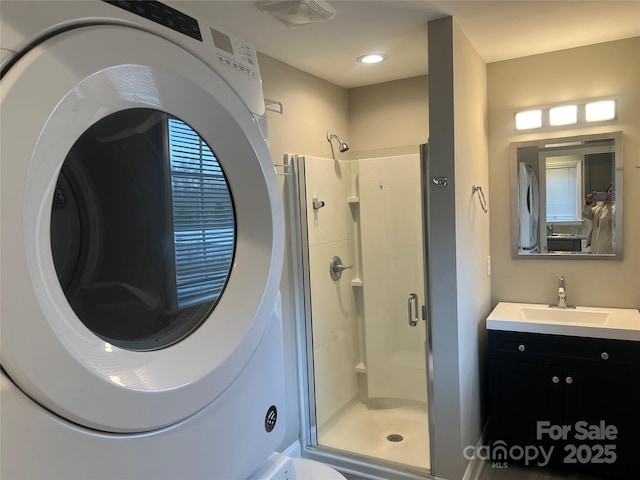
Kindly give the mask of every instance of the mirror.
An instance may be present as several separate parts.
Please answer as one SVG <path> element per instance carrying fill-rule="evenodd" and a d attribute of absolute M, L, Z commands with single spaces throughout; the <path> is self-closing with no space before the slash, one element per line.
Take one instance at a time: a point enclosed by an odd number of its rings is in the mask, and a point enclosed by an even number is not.
<path fill-rule="evenodd" d="M 621 260 L 623 252 L 623 185 L 622 132 L 609 133 L 511 143 L 512 207 L 512 258 L 587 259 Z"/>

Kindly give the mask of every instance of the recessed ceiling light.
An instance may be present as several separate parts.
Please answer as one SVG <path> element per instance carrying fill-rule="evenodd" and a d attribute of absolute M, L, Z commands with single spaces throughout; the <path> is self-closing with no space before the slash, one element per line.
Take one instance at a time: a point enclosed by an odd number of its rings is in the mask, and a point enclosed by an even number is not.
<path fill-rule="evenodd" d="M 387 55 L 381 54 L 368 54 L 362 56 L 357 59 L 358 62 L 368 64 L 378 63 L 383 61 L 387 59 Z"/>

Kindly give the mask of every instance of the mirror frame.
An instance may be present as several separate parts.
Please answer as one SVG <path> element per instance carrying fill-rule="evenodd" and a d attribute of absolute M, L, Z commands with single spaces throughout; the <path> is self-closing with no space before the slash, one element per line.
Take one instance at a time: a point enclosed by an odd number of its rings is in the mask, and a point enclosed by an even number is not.
<path fill-rule="evenodd" d="M 511 247 L 512 259 L 592 260 L 613 260 L 618 261 L 623 259 L 623 131 L 618 131 L 612 132 L 589 134 L 567 137 L 550 138 L 546 137 L 527 141 L 510 143 L 510 161 L 509 165 L 511 181 Z M 616 213 L 614 254 L 595 254 L 580 252 L 566 252 L 518 253 L 518 148 L 535 146 L 542 147 L 555 144 L 571 143 L 607 139 L 614 139 L 614 161 L 615 171 L 614 180 Z"/>

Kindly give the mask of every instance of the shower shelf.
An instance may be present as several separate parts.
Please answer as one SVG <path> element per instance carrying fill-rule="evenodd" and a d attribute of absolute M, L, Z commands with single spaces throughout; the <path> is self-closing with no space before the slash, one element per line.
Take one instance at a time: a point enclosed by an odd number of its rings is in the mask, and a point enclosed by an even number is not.
<path fill-rule="evenodd" d="M 360 279 L 355 278 L 357 279 L 352 279 L 351 282 L 352 287 L 362 287 L 363 285 L 363 281 Z"/>
<path fill-rule="evenodd" d="M 351 196 L 347 198 L 348 203 L 351 204 L 357 204 L 360 202 L 360 198 L 356 196 Z"/>
<path fill-rule="evenodd" d="M 355 371 L 358 373 L 367 373 L 367 368 L 366 366 L 362 361 L 355 366 Z"/>

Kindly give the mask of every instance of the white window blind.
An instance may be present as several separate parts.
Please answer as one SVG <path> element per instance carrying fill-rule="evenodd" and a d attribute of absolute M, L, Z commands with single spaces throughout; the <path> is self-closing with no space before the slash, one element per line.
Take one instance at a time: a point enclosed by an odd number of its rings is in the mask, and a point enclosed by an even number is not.
<path fill-rule="evenodd" d="M 193 129 L 183 122 L 174 118 L 169 118 L 169 141 L 171 180 L 173 200 L 173 220 L 177 297 L 177 307 L 182 308 L 206 301 L 216 301 L 224 289 L 229 273 L 235 245 L 235 224 L 232 198 L 223 172 L 214 154 L 209 147 Z"/>

